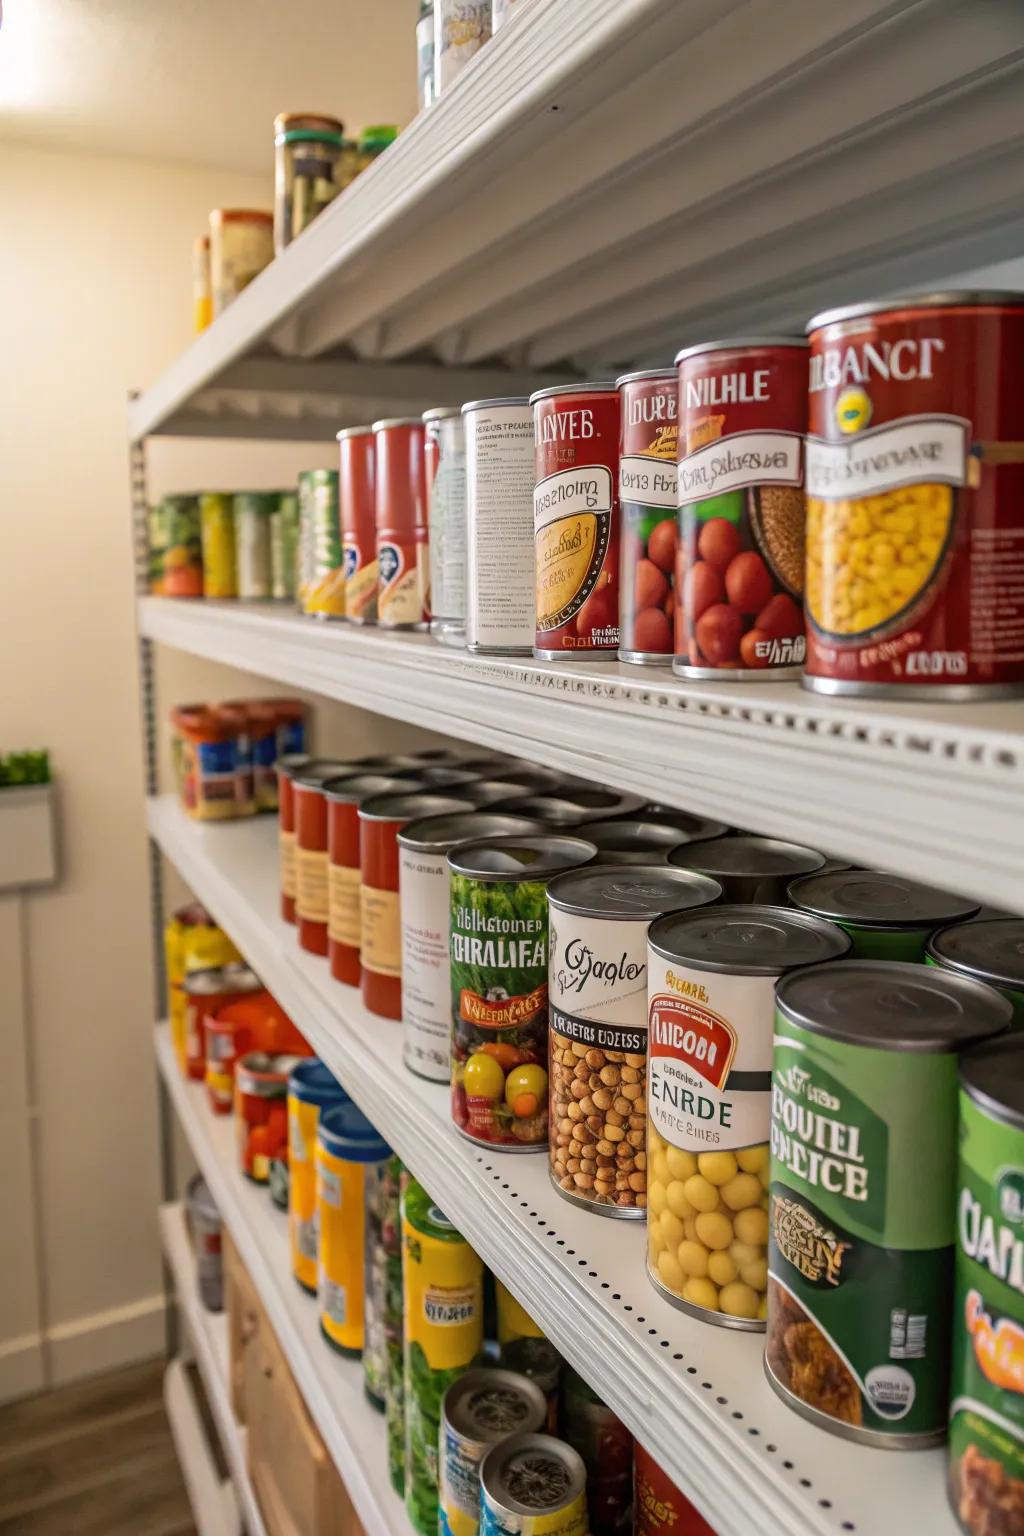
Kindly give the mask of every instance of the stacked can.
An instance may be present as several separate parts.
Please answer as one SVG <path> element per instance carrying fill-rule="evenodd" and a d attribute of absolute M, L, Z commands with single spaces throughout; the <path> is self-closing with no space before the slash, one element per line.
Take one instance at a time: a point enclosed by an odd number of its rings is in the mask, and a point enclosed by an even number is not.
<path fill-rule="evenodd" d="M 465 644 L 466 600 L 466 477 L 465 438 L 460 410 L 456 407 L 439 407 L 424 412 L 424 459 L 429 531 L 430 632 L 443 642 L 459 646 Z"/>
<path fill-rule="evenodd" d="M 534 547 L 532 502 L 534 474 L 533 413 L 527 396 L 468 402 L 462 409 L 465 431 L 468 595 L 466 647 L 472 652 L 531 653 L 534 639 Z"/>
<path fill-rule="evenodd" d="M 376 544 L 375 443 L 373 430 L 369 425 L 345 428 L 337 434 L 339 449 L 339 505 L 345 590 L 345 616 L 351 623 L 366 624 L 377 622 L 378 565 Z"/>
<path fill-rule="evenodd" d="M 375 517 L 378 570 L 378 623 L 383 627 L 403 629 L 424 629 L 429 619 L 428 531 L 425 493 L 424 428 L 419 417 L 382 419 L 373 424 L 375 447 Z"/>
<path fill-rule="evenodd" d="M 621 405 L 619 496 L 622 520 L 620 579 L 620 659 L 627 662 L 669 664 L 672 660 L 675 604 L 675 573 L 678 543 L 677 487 L 678 411 L 678 385 L 675 369 L 643 371 L 622 376 L 617 382 Z"/>

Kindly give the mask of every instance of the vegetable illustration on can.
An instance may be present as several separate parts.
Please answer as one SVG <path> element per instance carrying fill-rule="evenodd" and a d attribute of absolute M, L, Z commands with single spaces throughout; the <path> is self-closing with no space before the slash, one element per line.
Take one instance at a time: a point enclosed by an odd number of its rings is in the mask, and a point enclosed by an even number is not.
<path fill-rule="evenodd" d="M 678 448 L 678 384 L 675 369 L 655 369 L 625 375 L 617 380 L 621 404 L 621 440 L 619 466 L 619 496 L 622 524 L 620 550 L 620 660 L 637 663 L 672 663 L 678 530 L 676 461 Z"/>

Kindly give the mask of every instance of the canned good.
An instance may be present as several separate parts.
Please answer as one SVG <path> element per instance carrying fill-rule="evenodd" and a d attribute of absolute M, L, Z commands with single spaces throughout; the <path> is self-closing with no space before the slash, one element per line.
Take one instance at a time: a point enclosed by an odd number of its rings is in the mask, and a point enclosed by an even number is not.
<path fill-rule="evenodd" d="M 247 702 L 226 702 L 210 706 L 209 714 L 230 733 L 234 748 L 234 774 L 235 814 L 240 817 L 254 814 L 256 809 L 252 739 L 250 725 L 250 708 Z"/>
<path fill-rule="evenodd" d="M 211 1312 L 222 1312 L 224 1302 L 222 1240 L 223 1226 L 218 1209 L 206 1182 L 198 1172 L 188 1182 L 185 1193 L 186 1218 L 196 1263 L 198 1293 L 204 1307 Z"/>
<path fill-rule="evenodd" d="M 403 1166 L 398 1158 L 393 1156 L 386 1165 L 386 1217 L 382 1231 L 382 1248 L 374 1266 L 374 1298 L 379 1297 L 384 1317 L 388 1367 L 385 1385 L 385 1405 L 389 1480 L 395 1491 L 404 1498 L 405 1484 L 404 1331 L 403 1245 L 400 1194 Z"/>
<path fill-rule="evenodd" d="M 237 597 L 235 537 L 233 499 L 230 494 L 206 492 L 199 496 L 200 525 L 203 569 L 203 590 L 205 597 L 213 599 L 226 599 Z"/>
<path fill-rule="evenodd" d="M 480 1536 L 539 1536 L 556 1531 L 558 1536 L 587 1536 L 586 1475 L 583 1461 L 573 1448 L 552 1436 L 520 1433 L 494 1446 L 484 1458 L 480 1470 L 481 1499 L 480 1516 Z"/>
<path fill-rule="evenodd" d="M 536 1383 L 545 1396 L 548 1407 L 546 1425 L 550 1433 L 557 1432 L 561 1374 L 564 1362 L 558 1351 L 547 1339 L 540 1328 L 507 1288 L 495 1278 L 497 1325 L 500 1364 L 506 1369 L 520 1373 Z"/>
<path fill-rule="evenodd" d="M 703 841 L 728 835 L 730 829 L 726 824 L 660 804 L 646 804 L 638 814 L 639 819 L 648 824 L 652 823 L 670 827 L 678 832 L 680 842 Z"/>
<path fill-rule="evenodd" d="M 437 1536 L 439 1516 L 439 1451 L 443 1397 L 450 1384 L 477 1362 L 483 1347 L 483 1263 L 418 1183 L 403 1170 L 401 1192 L 403 1255 L 403 1345 L 405 1432 L 405 1503 L 410 1520 L 418 1536 Z"/>
<path fill-rule="evenodd" d="M 298 498 L 296 492 L 284 491 L 276 494 L 276 505 L 271 509 L 270 525 L 271 597 L 276 600 L 294 600 L 296 596 L 296 574 L 299 540 L 299 521 Z"/>
<path fill-rule="evenodd" d="M 193 242 L 193 330 L 198 335 L 209 326 L 213 317 L 210 248 L 210 235 L 196 236 Z"/>
<path fill-rule="evenodd" d="M 195 1081 L 204 1081 L 206 1072 L 204 1021 L 206 1015 L 239 998 L 262 990 L 262 983 L 248 966 L 238 961 L 213 967 L 193 970 L 184 976 L 182 987 L 185 998 L 185 1051 L 187 1075 Z"/>
<path fill-rule="evenodd" d="M 896 875 L 872 871 L 844 870 L 801 877 L 789 886 L 788 897 L 791 905 L 839 924 L 850 936 L 854 958 L 900 961 L 924 961 L 929 938 L 938 927 L 977 915 L 978 904 Z"/>
<path fill-rule="evenodd" d="M 408 822 L 398 834 L 401 941 L 401 1009 L 404 1022 L 403 1060 L 410 1070 L 432 1081 L 451 1082 L 450 903 L 448 853 L 462 842 L 540 831 L 539 823 L 515 816 L 483 813 L 475 808 Z"/>
<path fill-rule="evenodd" d="M 772 1097 L 768 1329 L 765 1364 L 770 1385 L 801 1415 L 841 1436 L 879 1446 L 910 1449 L 939 1442 L 946 1436 L 956 1198 L 956 1108 L 958 1053 L 1008 1029 L 1012 1010 L 1007 1000 L 979 982 L 900 962 L 843 961 L 825 968 L 811 967 L 785 978 L 778 987 Z"/>
<path fill-rule="evenodd" d="M 535 484 L 533 501 L 535 540 L 536 624 L 534 654 L 541 658 L 607 659 L 616 657 L 619 643 L 619 539 L 617 487 L 621 404 L 613 382 L 602 382 L 544 389 L 531 396 L 535 426 Z"/>
<path fill-rule="evenodd" d="M 571 1367 L 566 1367 L 563 1380 L 560 1420 L 561 1437 L 581 1456 L 585 1470 L 589 1536 L 632 1536 L 632 1501 L 633 1437 L 618 1417 Z"/>
<path fill-rule="evenodd" d="M 647 1203 L 647 936 L 650 923 L 664 913 L 717 902 L 722 889 L 710 878 L 656 866 L 617 867 L 599 864 L 558 876 L 548 886 L 550 1035 L 548 1059 L 550 1083 L 549 1152 L 552 1183 L 566 1199 L 605 1215 L 643 1218 Z"/>
<path fill-rule="evenodd" d="M 513 16 L 516 0 L 493 0 L 492 7 L 492 36 Z"/>
<path fill-rule="evenodd" d="M 1024 918 L 1005 917 L 1001 918 L 982 918 L 956 923 L 932 933 L 927 941 L 925 957 L 929 964 L 987 983 L 1008 998 L 1014 1011 L 1014 1025 L 1019 1029 L 1024 1023 Z"/>
<path fill-rule="evenodd" d="M 692 869 L 711 876 L 721 884 L 726 902 L 786 905 L 789 886 L 798 875 L 815 873 L 825 865 L 825 856 L 816 851 L 783 841 L 747 835 L 684 844 L 670 853 L 668 862 L 673 866 Z"/>
<path fill-rule="evenodd" d="M 806 426 L 807 343 L 799 337 L 758 337 L 708 343 L 685 349 L 676 356 L 679 380 L 678 500 L 681 511 L 674 672 L 689 679 L 767 680 L 798 675 L 805 653 L 803 609 L 804 560 L 803 443 Z"/>
<path fill-rule="evenodd" d="M 429 561 L 424 458 L 424 427 L 419 417 L 383 419 L 374 423 L 376 492 L 376 542 L 378 565 L 378 623 L 384 628 L 423 629 L 429 620 Z"/>
<path fill-rule="evenodd" d="M 469 402 L 461 408 L 465 426 L 468 593 L 466 617 L 467 648 L 474 653 L 531 653 L 534 641 L 535 605 L 533 509 L 534 462 L 533 413 L 527 396 Z"/>
<path fill-rule="evenodd" d="M 294 806 L 295 837 L 294 852 L 295 884 L 295 908 L 299 946 L 311 953 L 326 956 L 328 952 L 329 882 L 327 785 L 342 779 L 355 777 L 355 771 L 350 763 L 325 759 L 314 759 L 291 776 L 291 790 Z"/>
<path fill-rule="evenodd" d="M 424 433 L 424 470 L 428 511 L 428 530 L 430 613 L 430 632 L 438 639 L 453 645 L 464 644 L 466 609 L 466 474 L 465 435 L 459 407 L 437 407 L 423 413 Z"/>
<path fill-rule="evenodd" d="M 620 397 L 621 429 L 619 471 L 619 498 L 622 522 L 620 554 L 620 661 L 669 665 L 672 661 L 675 605 L 675 573 L 678 545 L 677 462 L 678 440 L 678 383 L 675 369 L 654 369 L 622 376 L 616 381 Z"/>
<path fill-rule="evenodd" d="M 505 1369 L 486 1368 L 467 1371 L 449 1386 L 443 1398 L 439 1455 L 439 1536 L 477 1536 L 480 1510 L 480 1465 L 489 1448 L 516 1433 L 536 1433 L 546 1428 L 547 1400 L 538 1386 L 526 1377 Z"/>
<path fill-rule="evenodd" d="M 362 772 L 359 764 L 352 764 L 349 771 L 325 784 L 328 822 L 328 954 L 332 977 L 355 987 L 361 982 L 361 895 L 359 806 L 362 802 L 381 795 L 402 793 L 423 787 L 410 771 L 398 768 L 390 772 Z"/>
<path fill-rule="evenodd" d="M 184 988 L 185 976 L 193 971 L 215 968 L 242 960 L 239 952 L 201 904 L 191 903 L 174 912 L 164 931 L 165 966 L 168 997 L 168 1014 L 173 1048 L 181 1073 L 187 1074 L 188 1053 L 187 1042 L 187 1000 Z"/>
<path fill-rule="evenodd" d="M 245 701 L 252 755 L 253 788 L 256 810 L 276 812 L 279 808 L 277 763 L 282 757 L 304 756 L 305 730 L 305 706 L 297 699 L 266 699 Z"/>
<path fill-rule="evenodd" d="M 1020 646 L 1021 590 L 1017 550 L 1024 532 L 1024 422 L 1015 364 L 1024 343 L 1023 295 L 961 292 L 924 295 L 830 311 L 812 319 L 807 454 L 807 550 L 808 650 L 805 686 L 826 693 L 956 699 L 1016 695 L 1024 684 L 1024 652 Z"/>
<path fill-rule="evenodd" d="M 491 35 L 491 0 L 434 0 L 434 43 L 433 52 L 435 101 L 453 83 Z"/>
<path fill-rule="evenodd" d="M 287 1097 L 289 1186 L 288 1203 L 292 1273 L 301 1287 L 312 1294 L 317 1293 L 319 1240 L 316 1153 L 321 1113 L 349 1100 L 349 1096 L 322 1062 L 314 1058 L 298 1063 L 290 1074 Z"/>
<path fill-rule="evenodd" d="M 339 472 L 332 469 L 315 469 L 301 472 L 298 479 L 299 537 L 302 578 L 298 592 L 302 613 L 318 618 L 345 618 L 345 574 L 342 551 L 339 506 Z"/>
<path fill-rule="evenodd" d="M 248 285 L 274 258 L 273 214 L 262 210 L 230 209 L 215 209 L 210 212 L 210 261 L 213 317 L 220 315 Z"/>
<path fill-rule="evenodd" d="M 672 914 L 652 925 L 648 942 L 648 1156 L 652 1179 L 649 1196 L 648 1274 L 656 1289 L 682 1310 L 730 1328 L 762 1330 L 766 1311 L 770 1105 L 774 996 L 778 978 L 795 968 L 837 959 L 849 952 L 850 939 L 830 923 L 780 906 L 721 906 L 708 911 Z"/>
<path fill-rule="evenodd" d="M 490 808 L 500 804 L 503 810 L 510 811 L 515 802 L 529 793 L 528 789 L 519 783 L 498 779 L 476 779 L 465 785 L 458 786 L 460 795 L 470 800 L 478 808 Z"/>
<path fill-rule="evenodd" d="M 246 600 L 268 600 L 272 594 L 271 553 L 271 516 L 276 499 L 273 493 L 235 493 L 233 500 L 233 510 L 236 563 L 236 581 L 237 597 Z"/>
<path fill-rule="evenodd" d="M 334 117 L 305 113 L 281 113 L 274 118 L 275 168 L 274 244 L 276 254 L 280 254 L 343 189 L 343 123 Z"/>
<path fill-rule="evenodd" d="M 634 1442 L 634 1536 L 717 1536 L 713 1529 L 690 1501 L 668 1477 L 650 1454 L 638 1442 Z"/>
<path fill-rule="evenodd" d="M 281 914 L 284 920 L 294 924 L 296 920 L 295 903 L 296 878 L 295 853 L 294 776 L 300 771 L 313 763 L 312 755 L 304 752 L 286 754 L 278 758 L 275 764 L 278 798 L 280 880 L 281 890 Z"/>
<path fill-rule="evenodd" d="M 634 817 L 643 807 L 642 797 L 610 790 L 584 788 L 569 786 L 561 793 L 518 795 L 507 803 L 498 803 L 493 809 L 527 815 L 548 825 L 570 828 L 579 826 L 590 821 L 606 821 L 619 816 Z"/>
<path fill-rule="evenodd" d="M 401 1375 L 401 1342 L 402 1326 L 401 1235 L 399 1201 L 400 1160 L 393 1154 L 384 1161 L 367 1166 L 365 1176 L 365 1255 L 363 1368 L 364 1390 L 369 1401 L 378 1411 L 386 1413 L 390 1379 L 395 1369 Z M 389 1460 L 391 1452 L 391 1430 L 389 1425 Z"/>
<path fill-rule="evenodd" d="M 356 1106 L 350 1102 L 324 1109 L 319 1117 L 317 1144 L 317 1203 L 319 1230 L 318 1287 L 321 1331 L 329 1344 L 344 1355 L 360 1355 L 364 1343 L 365 1275 L 365 1180 L 370 1170 L 391 1157 L 391 1150 Z"/>
<path fill-rule="evenodd" d="M 238 1001 L 204 1013 L 202 1019 L 204 1074 L 204 1082 L 211 1107 L 216 1114 L 230 1114 L 233 1108 L 235 1066 L 239 1057 L 256 1048 L 267 1048 L 266 1043 L 254 1037 L 253 1019 L 246 1005 L 270 998 L 270 994 L 260 991 Z"/>
<path fill-rule="evenodd" d="M 418 106 L 421 111 L 432 104 L 435 99 L 434 72 L 434 17 L 432 0 L 420 0 L 420 8 L 416 26 L 417 78 Z"/>
<path fill-rule="evenodd" d="M 539 834 L 489 839 L 458 847 L 447 857 L 451 878 L 452 1118 L 463 1135 L 485 1146 L 537 1152 L 547 1143 L 548 927 L 547 884 L 557 873 L 589 863 L 595 856 L 595 846 L 575 837 Z"/>
<path fill-rule="evenodd" d="M 345 428 L 337 434 L 340 462 L 340 512 L 345 590 L 345 616 L 351 623 L 372 625 L 377 620 L 378 566 L 376 541 L 375 442 L 373 430 L 369 425 Z"/>
<path fill-rule="evenodd" d="M 646 820 L 641 813 L 639 819 L 628 819 L 586 822 L 586 837 L 597 845 L 599 862 L 605 864 L 630 865 L 647 865 L 667 862 L 668 854 L 684 840 L 675 828 Z"/>
<path fill-rule="evenodd" d="M 164 497 L 153 511 L 150 523 L 151 590 L 157 595 L 169 597 L 203 597 L 203 564 L 199 499 L 192 495 L 173 495 Z"/>
<path fill-rule="evenodd" d="M 1016 1036 L 965 1054 L 960 1064 L 958 1211 L 949 1443 L 949 1488 L 954 1511 L 966 1536 L 1017 1531 L 1024 1516 L 1024 1246 L 1024 1042 Z"/>
<path fill-rule="evenodd" d="M 252 1051 L 240 1058 L 235 1070 L 235 1119 L 239 1165 L 243 1174 L 255 1183 L 268 1184 L 272 1159 L 286 1154 L 288 1141 L 287 1097 L 289 1076 L 299 1060 L 293 1055 L 276 1055 L 261 1051 Z"/>

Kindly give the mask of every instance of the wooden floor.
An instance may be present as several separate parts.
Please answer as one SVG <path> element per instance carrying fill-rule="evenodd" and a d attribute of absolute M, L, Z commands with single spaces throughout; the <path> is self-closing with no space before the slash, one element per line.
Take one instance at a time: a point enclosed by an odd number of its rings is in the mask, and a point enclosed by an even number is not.
<path fill-rule="evenodd" d="M 162 1403 L 163 1360 L 126 1369 L 0 1407 L 0 1536 L 195 1536 L 195 1527 Z"/>

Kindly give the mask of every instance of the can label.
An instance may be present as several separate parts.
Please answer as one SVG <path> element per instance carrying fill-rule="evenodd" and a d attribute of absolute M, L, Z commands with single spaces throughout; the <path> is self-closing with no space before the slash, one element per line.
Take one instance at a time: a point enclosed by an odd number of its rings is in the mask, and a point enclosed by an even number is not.
<path fill-rule="evenodd" d="M 779 1390 L 853 1437 L 943 1436 L 946 1418 L 955 1197 L 955 1143 L 948 1130 L 955 1123 L 957 1062 L 953 1053 L 903 1053 L 850 1045 L 803 1029 L 778 1014 L 772 1088 L 769 1312 L 766 1363 Z"/>
<path fill-rule="evenodd" d="M 678 420 L 678 385 L 674 372 L 662 378 L 628 381 L 621 386 L 621 452 L 619 464 L 619 495 L 622 518 L 620 561 L 621 653 L 670 657 L 673 649 L 675 602 L 675 573 L 678 545 L 677 482 Z"/>
<path fill-rule="evenodd" d="M 310 471 L 300 478 L 300 515 L 305 533 L 306 583 L 302 598 L 303 611 L 308 614 L 343 618 L 345 611 L 345 577 L 342 556 L 338 498 L 338 472 L 332 470 Z"/>
<path fill-rule="evenodd" d="M 316 1160 L 319 1105 L 288 1095 L 289 1226 L 290 1231 L 293 1275 L 307 1289 L 315 1292 L 318 1282 L 318 1241 L 319 1235 Z"/>
<path fill-rule="evenodd" d="M 439 1536 L 476 1536 L 479 1523 L 480 1489 L 479 1470 L 482 1459 L 489 1446 L 466 1439 L 446 1422 L 442 1422 L 439 1491 Z"/>
<path fill-rule="evenodd" d="M 201 537 L 203 574 L 203 593 L 207 598 L 222 599 L 235 597 L 237 593 L 234 516 L 231 496 L 217 493 L 205 493 L 200 498 Z"/>
<path fill-rule="evenodd" d="M 467 643 L 472 649 L 530 651 L 535 638 L 533 496 L 534 474 L 533 417 L 529 405 L 493 407 L 474 411 L 465 416 L 466 440 L 469 597 L 467 616 Z"/>
<path fill-rule="evenodd" d="M 949 1444 L 951 1495 L 962 1528 L 971 1536 L 1001 1527 L 1014 1530 L 1024 1519 L 1024 1138 L 1020 1130 L 991 1118 L 961 1090 L 956 1269 Z"/>
<path fill-rule="evenodd" d="M 639 1442 L 634 1442 L 634 1512 L 635 1536 L 716 1536 L 711 1527 L 691 1502 L 676 1486 Z"/>
<path fill-rule="evenodd" d="M 330 1341 L 344 1352 L 360 1352 L 363 1346 L 364 1324 L 364 1176 L 367 1164 L 348 1161 L 332 1156 L 321 1143 L 317 1145 L 317 1194 L 319 1237 L 319 1272 L 318 1287 L 321 1327 Z"/>
<path fill-rule="evenodd" d="M 279 836 L 280 870 L 281 891 L 283 895 L 294 899 L 296 892 L 296 833 L 280 830 Z"/>
<path fill-rule="evenodd" d="M 567 1504 L 533 1514 L 522 1513 L 508 1509 L 504 1504 L 499 1504 L 481 1489 L 480 1536 L 586 1536 L 588 1529 L 586 1496 L 581 1492 Z M 562 1464 L 556 1463 L 560 1474 Z"/>
<path fill-rule="evenodd" d="M 383 537 L 378 543 L 379 588 L 378 595 L 378 623 L 386 627 L 409 626 L 424 623 L 428 617 L 428 548 L 424 539 L 411 535 L 405 537 Z"/>
<path fill-rule="evenodd" d="M 434 43 L 435 97 L 439 95 L 451 85 L 465 66 L 491 36 L 491 0 L 436 0 Z"/>
<path fill-rule="evenodd" d="M 246 507 L 236 508 L 235 525 L 238 595 L 240 599 L 265 600 L 271 597 L 270 511 Z"/>
<path fill-rule="evenodd" d="M 346 537 L 343 549 L 346 617 L 354 622 L 371 623 L 376 622 L 379 572 L 375 551 L 365 550 L 351 537 Z"/>
<path fill-rule="evenodd" d="M 425 425 L 425 460 L 428 490 L 430 597 L 429 607 L 432 618 L 460 626 L 464 622 L 466 610 L 466 468 L 463 421 L 459 417 L 430 420 Z"/>
<path fill-rule="evenodd" d="M 360 888 L 360 946 L 362 964 L 367 969 L 383 976 L 401 977 L 401 918 L 398 892 L 364 884 Z"/>
<path fill-rule="evenodd" d="M 402 941 L 402 1006 L 404 1022 L 404 1061 L 413 1071 L 434 1081 L 449 1082 L 450 1075 L 451 1026 L 450 1021 L 451 992 L 449 958 L 449 876 L 446 855 L 400 848 L 400 902 Z"/>
<path fill-rule="evenodd" d="M 359 867 L 329 863 L 328 868 L 328 933 L 331 940 L 358 950 L 361 942 L 361 888 Z"/>
<path fill-rule="evenodd" d="M 294 850 L 295 864 L 295 888 L 296 910 L 299 917 L 308 921 L 326 923 L 328 918 L 328 860 L 326 852 L 304 849 L 296 846 Z"/>

